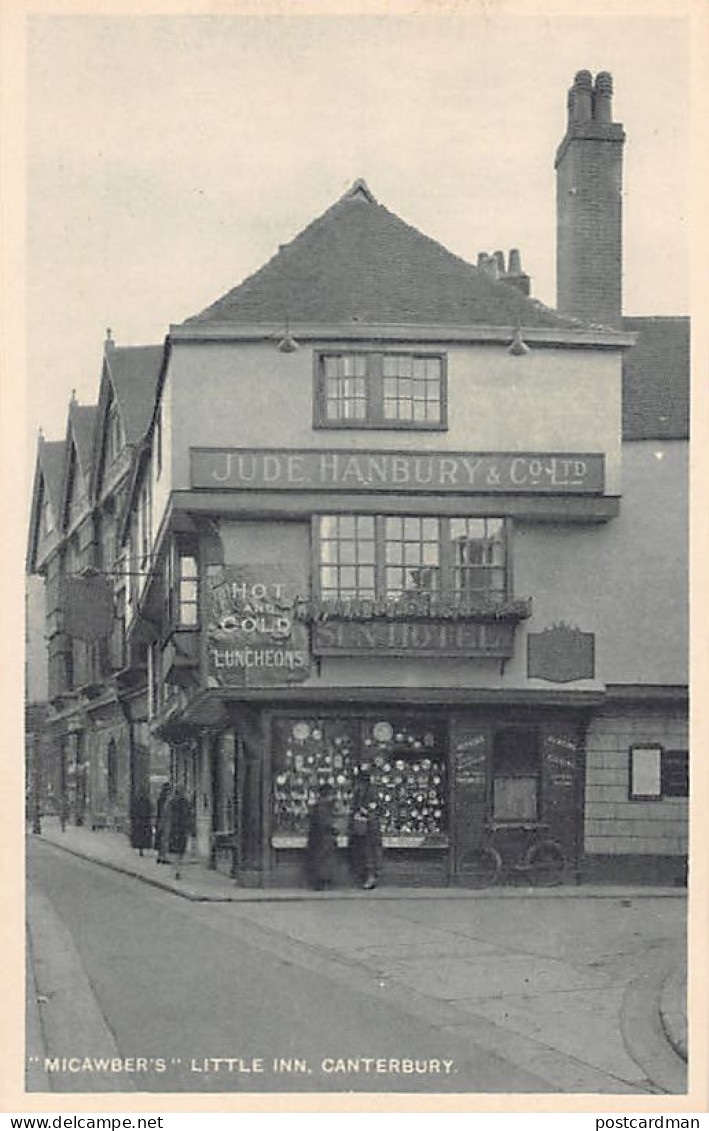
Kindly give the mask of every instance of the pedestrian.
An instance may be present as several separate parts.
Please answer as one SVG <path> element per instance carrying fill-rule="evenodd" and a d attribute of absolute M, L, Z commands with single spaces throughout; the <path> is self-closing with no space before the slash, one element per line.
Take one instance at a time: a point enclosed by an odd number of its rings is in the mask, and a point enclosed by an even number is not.
<path fill-rule="evenodd" d="M 377 887 L 379 875 L 382 846 L 381 832 L 378 811 L 378 797 L 368 765 L 359 766 L 354 785 L 349 825 L 349 845 L 350 865 L 356 883 L 367 891 Z"/>
<path fill-rule="evenodd" d="M 168 826 L 167 822 L 169 805 L 171 794 L 171 784 L 166 781 L 161 788 L 156 805 L 155 838 L 156 859 L 158 864 L 167 863 L 167 838 Z"/>
<path fill-rule="evenodd" d="M 175 874 L 175 879 L 180 879 L 180 868 L 186 850 L 188 838 L 191 830 L 191 807 L 183 789 L 179 786 L 172 795 L 168 807 L 167 823 L 168 827 L 167 839 L 169 855 L 176 858 L 177 866 Z"/>
<path fill-rule="evenodd" d="M 337 839 L 334 806 L 334 789 L 330 784 L 326 783 L 320 786 L 318 798 L 310 813 L 306 857 L 306 867 L 310 884 L 316 890 L 325 890 L 334 884 L 336 869 Z"/>
<path fill-rule="evenodd" d="M 133 848 L 138 848 L 140 857 L 144 855 L 144 849 L 153 847 L 152 804 L 149 795 L 146 791 L 142 791 L 133 797 L 131 812 L 131 844 Z"/>

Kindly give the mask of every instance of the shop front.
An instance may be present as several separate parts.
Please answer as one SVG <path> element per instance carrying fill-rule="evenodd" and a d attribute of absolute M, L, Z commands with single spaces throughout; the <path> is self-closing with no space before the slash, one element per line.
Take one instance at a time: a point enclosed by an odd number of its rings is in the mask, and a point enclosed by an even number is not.
<path fill-rule="evenodd" d="M 530 882 L 523 860 L 534 845 L 552 843 L 563 857 L 563 869 L 554 877 L 565 882 L 577 882 L 581 865 L 583 820 L 584 741 L 588 712 L 580 709 L 547 709 L 507 704 L 469 706 L 433 701 L 427 706 L 393 708 L 379 703 L 330 702 L 325 708 L 306 701 L 285 707 L 272 701 L 259 707 L 234 699 L 225 704 L 234 726 L 213 739 L 213 863 L 245 885 L 290 887 L 306 884 L 305 858 L 310 813 L 323 784 L 333 789 L 339 851 L 337 884 L 352 887 L 348 849 L 348 827 L 356 781 L 365 769 L 374 785 L 382 842 L 381 883 L 414 886 L 471 885 L 494 881 Z M 501 857 L 502 867 L 496 876 L 482 875 L 471 866 L 481 849 L 489 847 Z"/>
<path fill-rule="evenodd" d="M 274 563 L 247 565 L 221 563 L 206 570 L 205 689 L 177 716 L 193 737 L 172 776 L 191 772 L 182 784 L 202 802 L 202 824 L 209 834 L 207 853 L 213 865 L 249 885 L 291 886 L 306 883 L 305 859 L 310 815 L 323 784 L 333 791 L 339 850 L 337 883 L 351 885 L 347 836 L 357 783 L 365 769 L 375 793 L 383 853 L 381 880 L 384 884 L 437 885 L 478 882 L 470 866 L 470 857 L 488 845 L 499 855 L 510 877 L 534 843 L 552 841 L 563 859 L 565 879 L 576 877 L 582 847 L 584 738 L 588 709 L 582 693 L 510 691 L 461 685 L 453 688 L 404 686 L 386 691 L 372 679 L 379 670 L 384 683 L 392 664 L 407 664 L 419 680 L 431 664 L 466 665 L 484 681 L 493 669 L 502 672 L 515 653 L 516 627 L 531 614 L 531 600 L 512 597 L 453 603 L 440 594 L 413 594 L 391 602 L 302 598 L 303 581 Z M 209 781 L 201 786 L 194 774 L 198 733 Z M 359 682 L 338 689 L 335 682 L 348 663 Z"/>

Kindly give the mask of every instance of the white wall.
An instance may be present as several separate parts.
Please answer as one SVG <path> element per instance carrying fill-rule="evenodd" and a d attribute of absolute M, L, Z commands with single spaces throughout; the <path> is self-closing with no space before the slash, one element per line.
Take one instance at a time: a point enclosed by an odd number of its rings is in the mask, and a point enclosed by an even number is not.
<path fill-rule="evenodd" d="M 522 357 L 510 356 L 503 345 L 429 347 L 448 354 L 448 430 L 440 431 L 313 429 L 314 350 L 309 345 L 292 354 L 280 354 L 273 344 L 176 342 L 171 356 L 173 461 L 174 488 L 189 488 L 189 449 L 193 446 L 355 448 L 400 450 L 605 452 L 608 494 L 620 490 L 620 424 L 621 398 L 620 353 L 582 349 L 539 348 Z M 400 343 L 395 350 L 422 349 L 420 345 Z M 327 348 L 348 348 L 347 344 L 330 343 Z"/>

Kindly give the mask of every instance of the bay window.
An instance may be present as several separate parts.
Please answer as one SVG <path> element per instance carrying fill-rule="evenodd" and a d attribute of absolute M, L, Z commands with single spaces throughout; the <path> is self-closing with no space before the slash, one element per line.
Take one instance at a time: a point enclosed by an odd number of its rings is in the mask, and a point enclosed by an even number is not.
<path fill-rule="evenodd" d="M 196 542 L 190 539 L 179 539 L 174 542 L 166 561 L 165 589 L 166 595 L 168 624 L 172 627 L 193 628 L 199 625 L 199 580 L 197 547 Z"/>

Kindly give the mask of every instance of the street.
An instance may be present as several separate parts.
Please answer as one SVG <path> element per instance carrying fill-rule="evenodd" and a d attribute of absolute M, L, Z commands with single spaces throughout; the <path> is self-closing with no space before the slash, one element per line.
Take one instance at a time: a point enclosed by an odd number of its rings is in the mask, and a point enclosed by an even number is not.
<path fill-rule="evenodd" d="M 180 1092 L 574 1092 L 643 1093 L 670 1090 L 662 1073 L 654 1074 L 652 1050 L 642 1055 L 653 980 L 684 943 L 685 902 L 681 899 L 514 899 L 366 902 L 322 901 L 243 903 L 191 902 L 73 856 L 34 837 L 28 843 L 28 905 L 34 985 L 28 986 L 38 1003 L 41 1032 L 27 1035 L 31 1070 L 44 1069 L 48 1088 L 64 1092 L 121 1091 Z"/>

